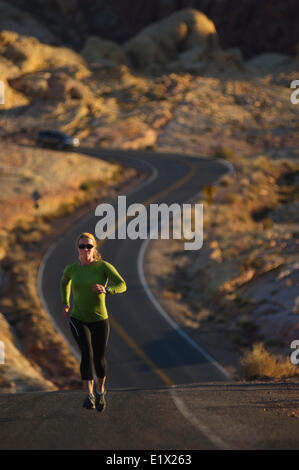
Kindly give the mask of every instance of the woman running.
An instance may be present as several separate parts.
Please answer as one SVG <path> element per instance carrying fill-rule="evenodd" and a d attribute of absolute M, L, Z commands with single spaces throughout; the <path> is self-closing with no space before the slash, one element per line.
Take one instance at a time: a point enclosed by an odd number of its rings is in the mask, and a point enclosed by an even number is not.
<path fill-rule="evenodd" d="M 66 266 L 63 273 L 60 286 L 62 301 L 64 306 L 63 311 L 65 318 L 69 319 L 71 330 L 81 352 L 80 374 L 88 394 L 82 406 L 89 409 L 94 408 L 102 412 L 106 406 L 105 394 L 106 366 L 105 353 L 110 329 L 108 315 L 105 302 L 105 295 L 125 292 L 127 288 L 125 281 L 113 266 L 106 261 L 102 260 L 98 251 L 95 237 L 86 231 L 77 237 L 76 246 L 79 257 L 79 262 Z M 73 308 L 70 316 L 70 299 L 71 287 L 73 294 Z M 94 383 L 93 365 L 97 378 L 97 387 Z M 108 280 L 113 283 L 112 287 L 107 287 Z"/>

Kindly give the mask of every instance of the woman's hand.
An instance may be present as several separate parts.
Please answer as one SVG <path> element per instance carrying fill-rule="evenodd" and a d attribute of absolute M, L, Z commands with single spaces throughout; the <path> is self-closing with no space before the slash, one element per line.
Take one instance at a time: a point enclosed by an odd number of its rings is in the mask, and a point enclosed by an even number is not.
<path fill-rule="evenodd" d="M 94 284 L 92 287 L 92 291 L 98 294 L 102 293 L 106 293 L 106 291 L 105 286 L 104 286 L 100 284 Z"/>
<path fill-rule="evenodd" d="M 69 309 L 70 311 L 70 306 L 65 306 L 63 310 L 63 314 L 66 319 L 69 319 L 70 315 Z"/>

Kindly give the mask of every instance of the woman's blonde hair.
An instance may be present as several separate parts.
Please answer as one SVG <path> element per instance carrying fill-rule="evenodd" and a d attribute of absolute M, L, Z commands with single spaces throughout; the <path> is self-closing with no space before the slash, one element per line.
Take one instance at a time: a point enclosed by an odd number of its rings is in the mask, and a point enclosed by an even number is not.
<path fill-rule="evenodd" d="M 95 260 L 101 260 L 101 255 L 98 250 L 97 247 L 97 241 L 93 234 L 92 234 L 88 232 L 82 232 L 78 237 L 76 241 L 76 248 L 78 248 L 79 243 L 80 239 L 85 238 L 89 238 L 94 241 L 93 242 L 94 246 L 95 246 L 94 255 Z"/>

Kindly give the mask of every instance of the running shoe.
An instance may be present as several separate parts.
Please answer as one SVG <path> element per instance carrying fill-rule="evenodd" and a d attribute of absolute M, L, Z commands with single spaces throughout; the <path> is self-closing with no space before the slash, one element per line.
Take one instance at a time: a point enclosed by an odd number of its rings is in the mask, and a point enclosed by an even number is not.
<path fill-rule="evenodd" d="M 94 395 L 90 394 L 88 394 L 85 399 L 83 403 L 83 407 L 87 409 L 94 409 L 96 401 Z"/>
<path fill-rule="evenodd" d="M 102 392 L 100 392 L 96 391 L 95 406 L 97 410 L 97 411 L 102 412 L 106 407 L 106 398 L 105 400 L 106 391 Z"/>

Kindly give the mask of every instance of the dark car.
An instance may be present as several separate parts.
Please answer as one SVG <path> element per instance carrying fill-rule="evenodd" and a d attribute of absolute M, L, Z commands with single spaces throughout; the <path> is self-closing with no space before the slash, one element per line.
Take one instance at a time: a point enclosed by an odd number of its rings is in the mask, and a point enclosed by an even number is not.
<path fill-rule="evenodd" d="M 70 147 L 76 147 L 80 145 L 79 139 L 75 137 L 67 135 L 59 131 L 53 130 L 43 130 L 38 133 L 37 142 L 38 145 L 41 146 L 54 147 L 58 149 L 62 149 Z"/>

